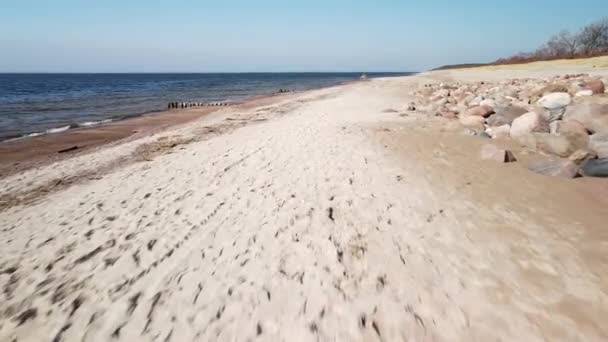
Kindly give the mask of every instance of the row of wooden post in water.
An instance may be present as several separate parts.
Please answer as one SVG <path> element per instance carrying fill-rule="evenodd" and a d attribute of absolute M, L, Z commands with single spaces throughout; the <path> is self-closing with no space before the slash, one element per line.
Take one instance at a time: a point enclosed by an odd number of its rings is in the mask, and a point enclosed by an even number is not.
<path fill-rule="evenodd" d="M 225 102 L 204 103 L 200 102 L 171 102 L 169 103 L 168 104 L 168 109 L 182 109 L 194 107 L 209 106 L 228 106 L 232 104 Z"/>

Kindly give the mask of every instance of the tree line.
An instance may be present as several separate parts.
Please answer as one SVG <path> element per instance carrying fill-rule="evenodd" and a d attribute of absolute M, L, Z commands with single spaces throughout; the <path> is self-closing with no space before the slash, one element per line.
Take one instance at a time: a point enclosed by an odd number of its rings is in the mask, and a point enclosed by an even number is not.
<path fill-rule="evenodd" d="M 576 32 L 572 32 L 565 30 L 551 37 L 548 41 L 535 51 L 526 53 L 520 53 L 510 57 L 497 60 L 492 64 L 509 64 L 548 60 L 571 58 L 582 58 L 608 55 L 608 16 L 590 24 L 582 28 Z"/>

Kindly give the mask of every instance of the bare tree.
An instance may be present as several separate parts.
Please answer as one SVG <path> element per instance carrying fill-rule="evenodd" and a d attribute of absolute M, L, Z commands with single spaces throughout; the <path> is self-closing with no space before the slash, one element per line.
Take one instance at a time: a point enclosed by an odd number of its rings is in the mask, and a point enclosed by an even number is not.
<path fill-rule="evenodd" d="M 587 55 L 591 55 L 601 53 L 608 52 L 608 18 L 604 18 L 587 26 L 583 28 L 579 34 L 579 39 L 581 43 L 581 52 Z"/>
<path fill-rule="evenodd" d="M 554 36 L 547 42 L 545 49 L 547 49 L 550 56 L 553 57 L 571 57 L 575 56 L 578 51 L 579 47 L 579 35 L 573 34 L 565 30 Z"/>

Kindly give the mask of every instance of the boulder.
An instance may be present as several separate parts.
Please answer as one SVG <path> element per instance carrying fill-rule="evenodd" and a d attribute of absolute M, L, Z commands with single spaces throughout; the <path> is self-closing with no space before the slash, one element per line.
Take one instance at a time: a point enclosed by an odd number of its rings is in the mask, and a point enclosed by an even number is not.
<path fill-rule="evenodd" d="M 500 138 L 508 138 L 510 135 L 510 125 L 506 124 L 508 125 L 504 125 L 495 127 L 489 127 L 486 129 L 486 133 L 490 135 L 493 139 Z"/>
<path fill-rule="evenodd" d="M 517 161 L 511 151 L 507 150 L 501 149 L 492 144 L 487 144 L 482 147 L 481 152 L 481 159 L 486 160 L 495 161 L 501 163 L 507 163 L 513 162 Z"/>
<path fill-rule="evenodd" d="M 557 134 L 569 136 L 580 136 L 584 137 L 585 141 L 588 142 L 588 137 L 589 135 L 587 130 L 582 123 L 576 120 L 569 120 L 567 121 L 558 121 Z"/>
<path fill-rule="evenodd" d="M 575 163 L 571 161 L 567 160 L 550 160 L 546 161 L 541 161 L 533 162 L 528 165 L 528 169 L 533 172 L 548 176 L 558 177 L 565 178 L 572 178 L 576 177 L 579 171 L 579 166 Z"/>
<path fill-rule="evenodd" d="M 592 92 L 592 94 L 603 94 L 605 91 L 605 86 L 602 80 L 596 79 L 597 80 L 592 80 L 585 82 L 584 87 L 584 89 L 593 91 Z"/>
<path fill-rule="evenodd" d="M 485 105 L 481 105 L 469 109 L 466 113 L 465 115 L 472 116 L 478 116 L 486 118 L 487 117 L 491 115 L 494 111 L 492 107 Z"/>
<path fill-rule="evenodd" d="M 541 106 L 545 109 L 549 111 L 550 117 L 549 121 L 552 121 L 561 119 L 564 113 L 567 106 L 571 103 L 572 99 L 569 94 L 564 92 L 558 93 L 551 93 L 544 96 L 536 103 Z"/>
<path fill-rule="evenodd" d="M 570 95 L 566 92 L 557 92 L 555 93 L 551 93 L 547 94 L 538 100 L 538 103 L 543 107 L 547 109 L 555 109 L 565 107 L 569 105 L 572 100 Z"/>
<path fill-rule="evenodd" d="M 553 93 L 568 93 L 570 89 L 567 85 L 559 83 L 554 83 L 545 86 L 537 90 L 535 91 L 533 90 L 527 94 L 529 94 L 532 101 L 535 102 L 546 95 Z"/>
<path fill-rule="evenodd" d="M 588 177 L 608 177 L 608 158 L 603 158 L 601 159 L 591 159 L 585 162 L 582 166 L 580 170 L 581 174 Z"/>
<path fill-rule="evenodd" d="M 535 132 L 549 132 L 549 126 L 546 120 L 538 114 L 534 112 L 529 112 L 524 114 L 513 120 L 510 131 L 510 136 L 516 140 L 520 137 L 528 135 Z"/>
<path fill-rule="evenodd" d="M 599 158 L 608 158 L 608 133 L 597 133 L 590 136 L 589 143 L 589 148 L 597 154 Z"/>
<path fill-rule="evenodd" d="M 459 117 L 459 122 L 464 126 L 475 130 L 484 131 L 485 127 L 484 123 L 486 119 L 481 116 L 475 116 L 463 115 Z"/>
<path fill-rule="evenodd" d="M 608 104 L 589 101 L 583 101 L 583 102 L 574 104 L 568 107 L 564 115 L 564 120 L 567 121 L 574 120 L 578 121 L 589 131 L 593 133 L 608 133 Z"/>
<path fill-rule="evenodd" d="M 516 106 L 507 106 L 505 107 L 499 107 L 495 109 L 495 113 L 488 118 L 487 122 L 489 126 L 497 126 L 510 125 L 515 119 L 524 114 L 528 112 L 528 110 L 524 108 Z"/>
<path fill-rule="evenodd" d="M 480 102 L 480 106 L 484 106 L 489 107 L 493 109 L 496 108 L 496 101 L 491 99 L 485 99 Z"/>
<path fill-rule="evenodd" d="M 573 140 L 564 135 L 554 135 L 547 133 L 534 133 L 536 149 L 546 153 L 562 157 L 568 157 L 574 152 L 579 149 L 584 148 L 588 145 L 586 143 L 582 144 L 577 140 Z"/>
<path fill-rule="evenodd" d="M 590 150 L 585 148 L 578 150 L 571 154 L 568 158 L 569 161 L 573 162 L 578 165 L 580 165 L 588 160 L 597 158 L 597 154 Z"/>

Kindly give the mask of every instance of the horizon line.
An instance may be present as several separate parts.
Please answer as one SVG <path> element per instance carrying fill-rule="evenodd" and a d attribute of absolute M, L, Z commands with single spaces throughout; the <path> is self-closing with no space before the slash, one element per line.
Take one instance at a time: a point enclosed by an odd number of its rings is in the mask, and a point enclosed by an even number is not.
<path fill-rule="evenodd" d="M 202 71 L 201 72 L 195 71 L 167 71 L 157 72 L 135 71 L 0 71 L 0 74 L 287 74 L 291 73 L 308 74 L 337 73 L 365 73 L 369 74 L 378 73 L 417 73 L 421 71 L 241 71 L 216 71 L 212 72 Z"/>

